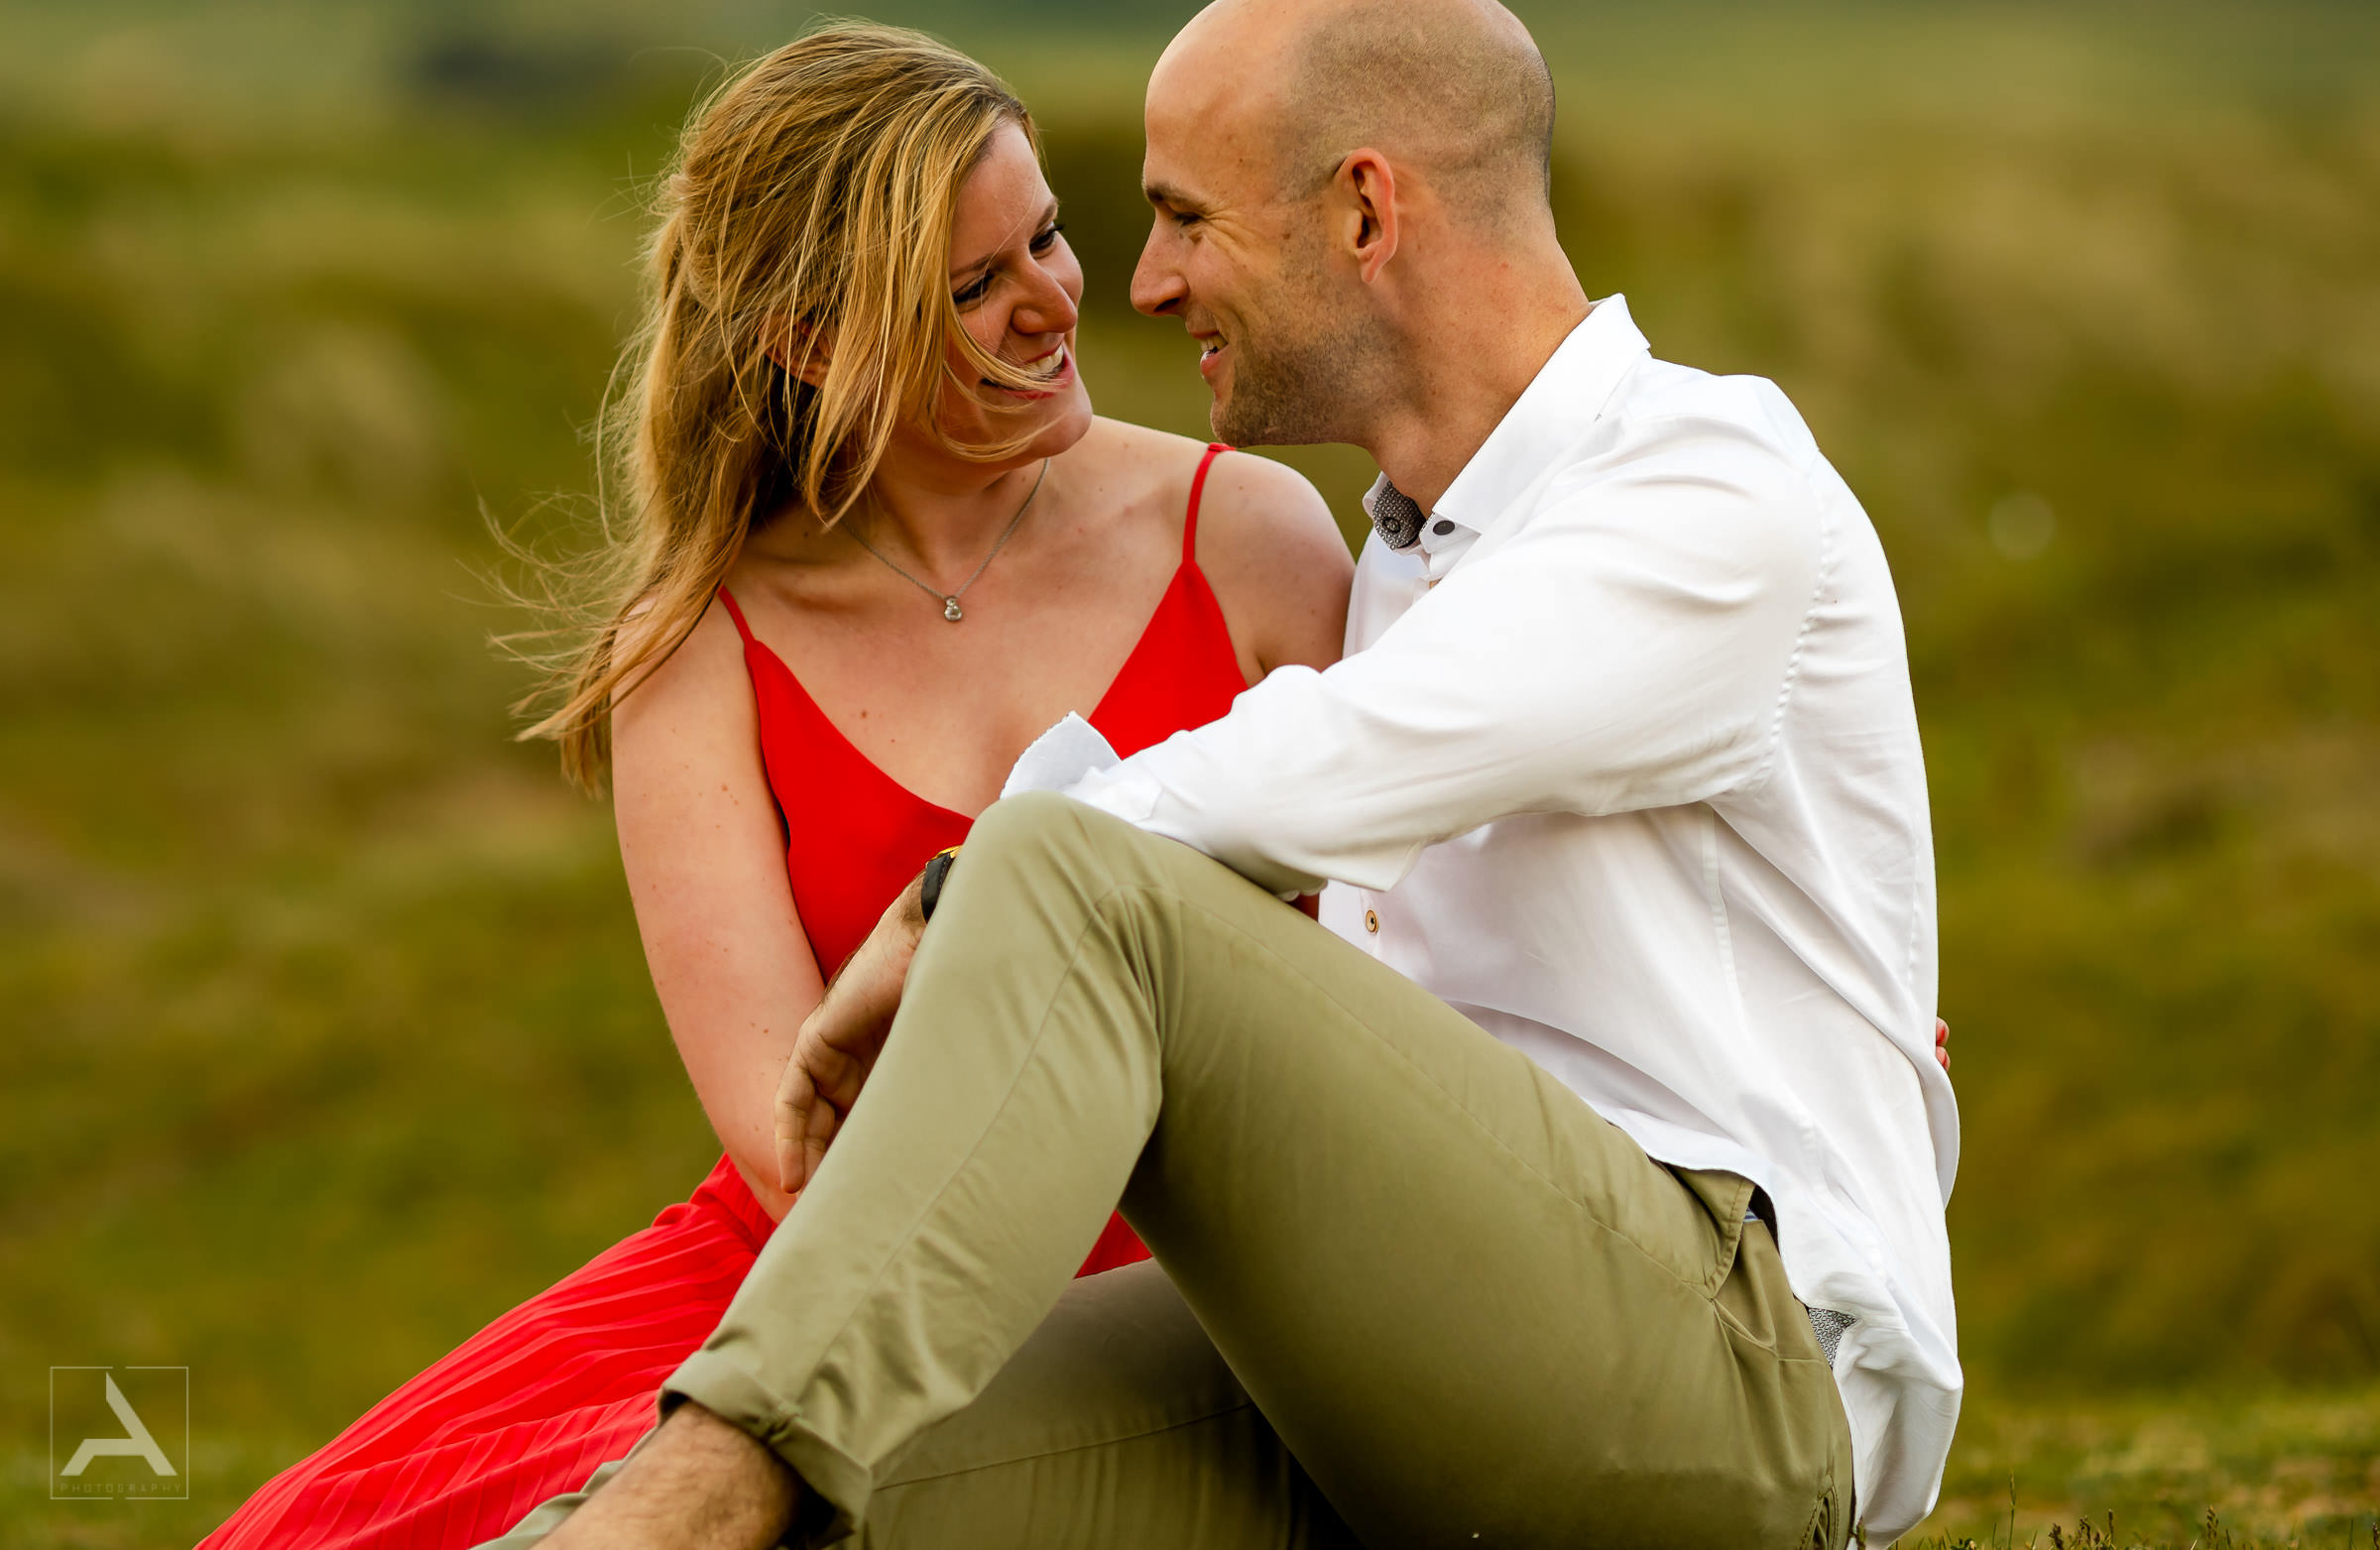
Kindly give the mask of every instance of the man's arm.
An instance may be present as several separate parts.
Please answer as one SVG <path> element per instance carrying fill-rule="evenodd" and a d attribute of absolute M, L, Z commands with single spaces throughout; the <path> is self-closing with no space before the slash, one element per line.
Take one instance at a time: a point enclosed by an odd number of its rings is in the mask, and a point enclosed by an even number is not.
<path fill-rule="evenodd" d="M 1311 890 L 1324 878 L 1384 890 L 1403 876 L 1423 848 L 1503 816 L 1543 810 L 1596 814 L 1704 801 L 1760 777 L 1774 741 L 1825 555 L 1824 511 L 1798 471 L 1745 433 L 1716 424 L 1705 434 L 1669 438 L 1662 449 L 1531 516 L 1524 531 L 1482 537 L 1483 548 L 1416 603 L 1373 646 L 1321 672 L 1284 668 L 1242 695 L 1224 719 L 1173 738 L 1072 787 L 1070 794 L 1136 825 L 1190 844 L 1276 892 Z"/>
<path fill-rule="evenodd" d="M 1227 716 L 1075 782 L 1069 793 L 1149 830 L 1186 842 L 1278 893 L 1311 892 L 1324 877 L 1386 889 L 1424 847 L 1507 814 L 1552 810 L 1599 813 L 1702 801 L 1757 777 L 1772 743 L 1821 566 L 1820 512 L 1797 472 L 1742 434 L 1721 425 L 1534 515 L 1526 532 L 1462 565 L 1368 649 L 1322 671 L 1285 666 L 1240 696 Z M 796 1192 L 813 1173 L 883 1046 L 922 925 L 913 884 L 845 968 L 802 1027 L 777 1096 L 777 1155 L 782 1187 Z"/>

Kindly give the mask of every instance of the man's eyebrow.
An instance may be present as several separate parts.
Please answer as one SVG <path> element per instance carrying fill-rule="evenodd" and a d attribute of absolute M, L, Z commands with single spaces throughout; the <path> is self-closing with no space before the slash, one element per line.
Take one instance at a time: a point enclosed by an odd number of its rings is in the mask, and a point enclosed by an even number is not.
<path fill-rule="evenodd" d="M 950 271 L 949 279 L 954 283 L 969 279 L 987 269 L 997 262 L 999 255 L 995 252 L 967 266 Z M 1033 223 L 1033 230 L 1038 233 L 1046 229 L 1056 218 L 1060 208 L 1060 200 L 1053 194 L 1044 208 L 1038 220 Z"/>
<path fill-rule="evenodd" d="M 1143 183 L 1144 196 L 1153 205 L 1161 205 L 1174 210 L 1193 214 L 1206 213 L 1206 202 L 1175 185 L 1160 180 Z"/>

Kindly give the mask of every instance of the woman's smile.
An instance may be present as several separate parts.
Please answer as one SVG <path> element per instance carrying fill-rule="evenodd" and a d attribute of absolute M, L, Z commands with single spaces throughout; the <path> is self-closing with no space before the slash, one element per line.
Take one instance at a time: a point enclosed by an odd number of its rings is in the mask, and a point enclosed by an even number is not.
<path fill-rule="evenodd" d="M 1024 390 L 1011 388 L 987 378 L 979 379 L 983 385 L 1018 399 L 1033 401 L 1051 398 L 1071 383 L 1076 376 L 1072 343 L 1066 341 L 1051 351 L 1020 364 L 1027 369 L 1041 367 L 1039 374 L 1050 384 L 1046 389 Z"/>

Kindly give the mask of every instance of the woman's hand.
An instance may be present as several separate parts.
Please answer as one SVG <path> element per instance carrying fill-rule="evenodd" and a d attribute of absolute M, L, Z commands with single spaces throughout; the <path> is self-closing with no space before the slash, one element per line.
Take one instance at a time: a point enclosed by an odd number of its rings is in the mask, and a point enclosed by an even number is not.
<path fill-rule="evenodd" d="M 888 909 L 873 932 L 837 972 L 814 1011 L 802 1022 L 780 1081 L 775 1104 L 775 1146 L 779 1188 L 796 1197 L 815 1175 L 827 1148 L 852 1109 L 881 1051 L 900 1002 L 907 971 L 925 922 L 919 907 L 919 884 L 914 880 Z"/>

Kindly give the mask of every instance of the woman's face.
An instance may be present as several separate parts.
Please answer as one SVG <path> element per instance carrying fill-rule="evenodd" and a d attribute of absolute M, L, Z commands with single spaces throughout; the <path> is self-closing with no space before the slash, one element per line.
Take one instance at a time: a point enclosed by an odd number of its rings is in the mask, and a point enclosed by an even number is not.
<path fill-rule="evenodd" d="M 1027 138 L 1015 124 L 1003 124 L 960 190 L 954 212 L 949 281 L 961 323 L 983 349 L 1043 379 L 1045 386 L 1023 393 L 978 378 L 955 346 L 946 353 L 953 369 L 976 381 L 972 395 L 946 384 L 940 407 L 941 425 L 961 441 L 978 443 L 1031 433 L 1033 443 L 1013 460 L 1018 466 L 1072 446 L 1088 430 L 1093 411 L 1073 359 L 1083 273 L 1056 224 L 1057 207 Z"/>

